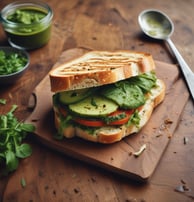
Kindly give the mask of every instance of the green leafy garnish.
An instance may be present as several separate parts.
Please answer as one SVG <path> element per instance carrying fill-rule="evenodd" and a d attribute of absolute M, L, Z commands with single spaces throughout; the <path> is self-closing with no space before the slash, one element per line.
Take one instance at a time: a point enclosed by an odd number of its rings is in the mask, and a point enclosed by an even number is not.
<path fill-rule="evenodd" d="M 91 105 L 97 107 L 98 107 L 98 106 L 93 96 L 91 99 Z"/>
<path fill-rule="evenodd" d="M 16 72 L 20 70 L 25 66 L 27 62 L 27 58 L 26 58 L 20 54 L 18 53 L 6 53 L 2 50 L 0 50 L 0 75 L 5 75 L 10 74 Z"/>
<path fill-rule="evenodd" d="M 150 73 L 145 73 L 125 80 L 117 81 L 119 82 L 113 84 L 107 85 L 101 90 L 101 94 L 107 98 L 110 99 L 118 104 L 121 108 L 126 109 L 134 109 L 142 105 L 146 102 L 146 98 L 145 94 L 151 90 L 156 84 L 156 80 L 157 80 L 156 76 L 154 72 L 148 72 Z"/>
<path fill-rule="evenodd" d="M 126 81 L 121 81 L 116 84 L 109 85 L 102 89 L 101 93 L 107 98 L 113 101 L 118 104 L 121 108 L 126 109 L 133 109 L 138 107 L 144 104 L 145 103 L 145 99 L 144 95 L 142 91 L 138 86 Z"/>
<path fill-rule="evenodd" d="M 140 87 L 144 93 L 146 93 L 150 91 L 156 84 L 157 77 L 156 76 L 154 72 L 147 72 L 149 73 L 145 73 L 135 77 L 130 78 L 130 83 L 131 83 Z"/>
<path fill-rule="evenodd" d="M 61 122 L 60 126 L 57 133 L 55 135 L 54 133 L 54 138 L 58 140 L 64 139 L 63 138 L 63 133 L 64 129 L 68 127 L 70 124 L 72 120 L 72 118 L 69 114 L 67 117 L 60 116 Z"/>
<path fill-rule="evenodd" d="M 31 155 L 32 151 L 31 147 L 27 144 L 22 142 L 25 138 L 27 134 L 27 133 L 36 131 L 35 130 L 35 126 L 31 124 L 30 124 L 19 122 L 13 113 L 16 110 L 17 106 L 13 105 L 11 109 L 8 113 L 4 115 L 0 115 L 0 167 L 5 168 L 5 173 L 8 173 L 17 169 L 19 163 L 19 159 L 21 158 L 25 158 Z"/>
<path fill-rule="evenodd" d="M 117 121 L 126 117 L 126 113 L 124 112 L 122 113 L 121 113 L 117 115 L 109 116 L 103 118 L 105 119 L 103 119 L 105 123 L 109 124 L 110 123 L 116 121 Z"/>
<path fill-rule="evenodd" d="M 128 127 L 132 124 L 133 124 L 137 127 L 139 127 L 140 120 L 140 116 L 138 110 L 136 110 L 132 115 L 129 120 L 127 124 L 127 128 Z"/>

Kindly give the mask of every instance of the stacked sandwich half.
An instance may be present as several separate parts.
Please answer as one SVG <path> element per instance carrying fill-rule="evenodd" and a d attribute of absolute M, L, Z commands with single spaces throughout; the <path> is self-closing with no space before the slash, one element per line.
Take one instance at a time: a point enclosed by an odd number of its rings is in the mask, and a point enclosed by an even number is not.
<path fill-rule="evenodd" d="M 52 70 L 49 75 L 50 77 L 51 89 L 54 93 L 53 98 L 53 106 L 55 118 L 55 124 L 59 137 L 71 138 L 77 136 L 89 141 L 103 143 L 113 143 L 121 140 L 125 137 L 131 134 L 136 133 L 147 123 L 155 107 L 164 100 L 165 92 L 165 85 L 163 81 L 157 78 L 155 71 L 155 64 L 151 55 L 146 53 L 123 51 L 110 52 L 106 51 L 91 51 L 81 57 L 60 65 Z"/>

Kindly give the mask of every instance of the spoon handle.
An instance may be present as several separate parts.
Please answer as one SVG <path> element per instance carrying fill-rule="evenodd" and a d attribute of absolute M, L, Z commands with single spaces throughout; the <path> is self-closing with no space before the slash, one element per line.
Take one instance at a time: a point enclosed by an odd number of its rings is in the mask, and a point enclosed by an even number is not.
<path fill-rule="evenodd" d="M 194 102 L 194 74 L 189 67 L 177 49 L 174 44 L 169 37 L 167 40 L 166 38 L 166 40 L 168 44 L 172 50 L 178 62 L 182 72 L 185 78 L 187 84 L 190 91 L 191 96 L 192 96 Z"/>

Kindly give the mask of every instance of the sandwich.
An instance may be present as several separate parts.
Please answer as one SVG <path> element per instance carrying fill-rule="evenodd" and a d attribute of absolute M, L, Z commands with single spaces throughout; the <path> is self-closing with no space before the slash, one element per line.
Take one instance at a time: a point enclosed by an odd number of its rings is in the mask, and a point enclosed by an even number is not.
<path fill-rule="evenodd" d="M 78 137 L 88 141 L 96 142 L 106 144 L 115 143 L 132 134 L 139 132 L 148 121 L 155 107 L 159 105 L 164 100 L 165 94 L 165 85 L 163 81 L 157 77 L 155 70 L 155 64 L 151 54 L 142 52 L 136 52 L 123 50 L 114 52 L 106 51 L 91 51 L 80 57 L 59 65 L 51 70 L 49 73 L 51 89 L 53 93 L 53 99 L 54 123 L 57 130 L 58 139 Z"/>

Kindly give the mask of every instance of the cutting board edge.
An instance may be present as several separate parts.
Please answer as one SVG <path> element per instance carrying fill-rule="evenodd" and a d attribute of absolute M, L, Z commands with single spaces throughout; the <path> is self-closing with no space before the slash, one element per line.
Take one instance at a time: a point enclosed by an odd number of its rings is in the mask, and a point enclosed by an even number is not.
<path fill-rule="evenodd" d="M 142 175 L 137 173 L 133 173 L 126 170 L 120 169 L 116 167 L 112 166 L 107 166 L 107 164 L 103 163 L 99 163 L 95 161 L 91 158 L 85 158 L 85 156 L 79 154 L 79 158 L 78 156 L 78 152 L 72 151 L 71 150 L 71 155 L 68 149 L 64 150 L 59 149 L 58 145 L 56 144 L 50 144 L 50 142 L 41 137 L 36 135 L 37 136 L 32 138 L 34 139 L 34 138 L 43 145 L 47 147 L 48 149 L 52 149 L 54 152 L 58 152 L 63 155 L 68 157 L 69 158 L 73 158 L 74 160 L 78 160 L 79 162 L 83 162 L 87 164 L 87 165 L 91 165 L 95 167 L 96 168 L 100 168 L 105 170 L 106 171 L 110 171 L 110 172 L 123 177 L 137 182 L 141 182 L 144 183 L 148 181 L 152 175 L 155 169 L 150 172 L 150 173 L 146 175 Z"/>

